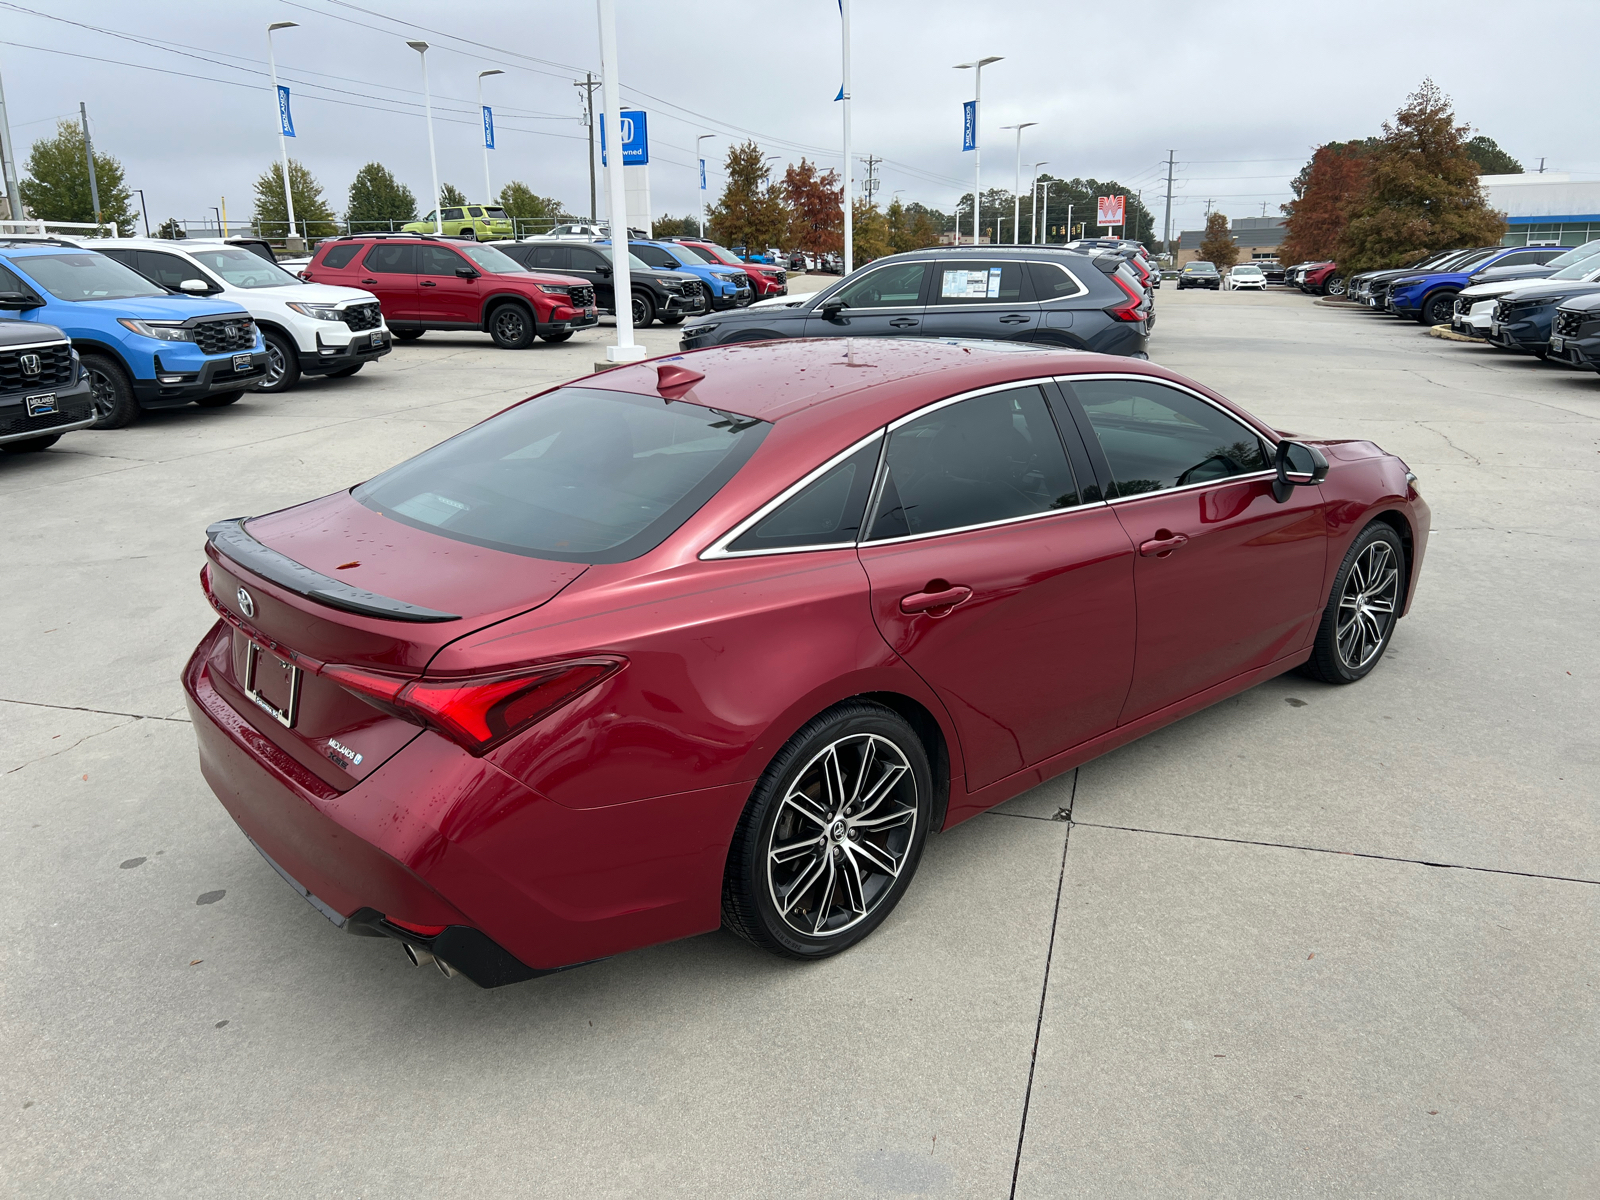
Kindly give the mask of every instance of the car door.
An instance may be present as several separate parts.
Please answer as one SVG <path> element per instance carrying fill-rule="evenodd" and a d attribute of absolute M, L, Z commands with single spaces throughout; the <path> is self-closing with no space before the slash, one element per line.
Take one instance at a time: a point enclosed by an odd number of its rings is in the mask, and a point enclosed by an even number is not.
<path fill-rule="evenodd" d="M 1138 612 L 1136 669 L 1120 722 L 1137 719 L 1250 670 L 1270 664 L 1305 645 L 1325 603 L 1326 527 L 1320 487 L 1295 487 L 1281 504 L 1273 496 L 1270 446 L 1253 428 L 1197 393 L 1145 377 L 1072 378 L 1060 387 L 1107 481 L 1110 505 L 1138 552 L 1133 566 Z"/>
<path fill-rule="evenodd" d="M 563 269 L 592 281 L 596 290 L 596 301 L 599 308 L 605 311 L 615 311 L 614 290 L 612 283 L 612 269 L 609 259 L 594 247 L 583 244 L 569 244 L 563 248 L 568 252 L 570 266 Z"/>
<path fill-rule="evenodd" d="M 942 698 L 958 730 L 970 792 L 1114 728 L 1134 667 L 1133 549 L 1123 527 L 1104 503 L 1084 461 L 1073 471 L 1041 385 L 1009 385 L 924 410 L 891 426 L 878 495 L 859 554 L 869 577 L 874 618 L 887 641 Z"/>
<path fill-rule="evenodd" d="M 930 336 L 1032 341 L 1039 322 L 1040 307 L 1034 293 L 1027 264 L 1020 260 L 975 257 L 940 261 L 933 265 L 933 278 L 923 319 L 923 332 Z"/>
<path fill-rule="evenodd" d="M 804 337 L 914 336 L 922 332 L 923 299 L 932 265 L 925 261 L 898 261 L 865 270 L 859 278 L 850 279 L 809 307 L 804 325 Z"/>
<path fill-rule="evenodd" d="M 483 322 L 481 314 L 483 289 L 476 267 L 450 247 L 434 244 L 424 244 L 417 247 L 418 261 L 418 306 L 423 320 L 431 324 L 477 327 Z M 457 273 L 464 268 L 471 271 L 471 276 L 463 277 Z"/>
<path fill-rule="evenodd" d="M 417 243 L 376 242 L 362 259 L 362 272 L 357 285 L 376 294 L 385 319 L 390 322 L 418 322 L 420 318 L 417 282 Z"/>

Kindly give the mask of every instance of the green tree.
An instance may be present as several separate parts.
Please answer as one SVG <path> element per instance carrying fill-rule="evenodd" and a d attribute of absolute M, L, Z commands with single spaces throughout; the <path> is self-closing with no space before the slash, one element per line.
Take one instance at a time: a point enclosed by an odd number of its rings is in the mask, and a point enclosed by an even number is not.
<path fill-rule="evenodd" d="M 19 183 L 22 202 L 32 215 L 47 221 L 95 222 L 85 145 L 81 127 L 72 120 L 59 121 L 55 136 L 34 142 Z M 136 234 L 137 212 L 131 206 L 132 194 L 125 185 L 123 168 L 116 158 L 96 151 L 94 157 L 96 184 L 100 201 L 99 221 L 114 222 L 125 237 Z"/>
<path fill-rule="evenodd" d="M 893 253 L 902 253 L 938 244 L 941 225 L 936 223 L 930 210 L 919 204 L 904 205 L 897 199 L 893 199 L 884 215 L 887 226 L 887 239 Z"/>
<path fill-rule="evenodd" d="M 792 164 L 787 167 L 782 185 L 788 222 L 782 244 L 792 249 L 797 248 L 813 254 L 838 253 L 842 251 L 843 237 L 842 191 L 838 171 L 819 172 L 817 166 L 803 158 L 798 166 Z"/>
<path fill-rule="evenodd" d="M 389 170 L 377 162 L 370 162 L 358 171 L 350 187 L 346 220 L 352 231 L 381 229 L 415 220 L 417 216 L 415 197 L 409 188 L 399 183 Z"/>
<path fill-rule="evenodd" d="M 890 236 L 890 226 L 886 215 L 871 202 L 859 197 L 853 204 L 853 266 L 859 266 L 893 252 Z"/>
<path fill-rule="evenodd" d="M 171 217 L 160 225 L 154 235 L 158 238 L 168 240 L 179 240 L 187 237 L 186 231 L 175 217 Z"/>
<path fill-rule="evenodd" d="M 295 160 L 289 159 L 289 176 L 293 198 L 297 231 L 306 236 L 313 238 L 335 236 L 338 232 L 335 216 L 324 200 L 322 187 L 304 166 Z M 285 202 L 282 165 L 275 161 L 255 182 L 255 201 L 254 222 L 258 236 L 281 237 L 289 231 Z"/>
<path fill-rule="evenodd" d="M 664 214 L 652 223 L 652 233 L 658 237 L 685 237 L 699 235 L 699 219 L 694 216 L 674 217 Z"/>
<path fill-rule="evenodd" d="M 563 203 L 552 197 L 541 197 L 525 184 L 519 181 L 510 181 L 502 188 L 499 197 L 499 202 L 509 217 L 519 221 L 547 222 L 551 226 L 565 219 L 568 215 Z"/>
<path fill-rule="evenodd" d="M 441 184 L 439 199 L 441 207 L 458 207 L 468 204 L 466 196 L 452 184 L 446 182 Z"/>
<path fill-rule="evenodd" d="M 1203 239 L 1199 248 L 1199 259 L 1211 262 L 1222 272 L 1235 265 L 1239 251 L 1229 230 L 1229 219 L 1221 212 L 1212 212 L 1207 218 Z"/>
<path fill-rule="evenodd" d="M 1469 140 L 1465 145 L 1466 151 L 1479 166 L 1481 174 L 1491 175 L 1502 174 L 1520 174 L 1525 172 L 1523 165 L 1499 147 L 1495 141 L 1486 135 L 1479 135 Z"/>
<path fill-rule="evenodd" d="M 1384 123 L 1382 138 L 1372 151 L 1368 185 L 1340 240 L 1338 260 L 1345 273 L 1404 265 L 1427 253 L 1454 247 L 1493 244 L 1502 240 L 1506 227 L 1503 214 L 1490 210 L 1478 182 L 1479 166 L 1466 147 L 1467 125 L 1458 125 L 1450 101 L 1431 79 L 1425 79 L 1391 123 Z"/>
<path fill-rule="evenodd" d="M 725 245 L 743 245 L 754 251 L 781 242 L 790 224 L 790 215 L 783 190 L 769 182 L 762 152 L 754 140 L 729 148 L 725 166 L 727 184 L 721 197 L 709 213 L 708 235 Z"/>

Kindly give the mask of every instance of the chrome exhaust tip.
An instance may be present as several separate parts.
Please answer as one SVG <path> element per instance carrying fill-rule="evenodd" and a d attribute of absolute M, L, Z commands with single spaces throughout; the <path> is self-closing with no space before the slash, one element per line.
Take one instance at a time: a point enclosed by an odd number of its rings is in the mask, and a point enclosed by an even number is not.
<path fill-rule="evenodd" d="M 401 943 L 405 954 L 413 966 L 419 967 L 431 964 L 436 964 L 438 960 L 427 950 L 408 943 Z"/>

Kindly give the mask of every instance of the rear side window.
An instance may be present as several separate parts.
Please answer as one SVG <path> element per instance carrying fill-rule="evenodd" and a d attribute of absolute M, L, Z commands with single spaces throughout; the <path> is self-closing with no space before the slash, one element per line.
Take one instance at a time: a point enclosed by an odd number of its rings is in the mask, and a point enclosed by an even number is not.
<path fill-rule="evenodd" d="M 1081 501 L 1064 448 L 1039 388 L 1025 387 L 975 397 L 934 411 L 892 431 L 887 449 L 885 477 L 870 534 L 872 540 L 958 529 L 1076 506 Z"/>
<path fill-rule="evenodd" d="M 832 468 L 729 545 L 734 552 L 848 545 L 857 541 L 880 451 L 881 437 Z"/>
<path fill-rule="evenodd" d="M 562 561 L 605 563 L 627 561 L 657 546 L 720 489 L 754 451 L 770 428 L 768 423 L 684 402 L 597 389 L 562 388 L 499 414 L 354 489 L 357 501 L 395 520 L 465 542 L 521 554 Z"/>
<path fill-rule="evenodd" d="M 480 207 L 469 207 L 467 211 L 469 216 L 476 219 L 484 217 L 484 210 Z"/>
<path fill-rule="evenodd" d="M 326 252 L 321 265 L 329 269 L 341 269 L 347 266 L 356 256 L 361 248 L 360 243 L 338 245 L 331 248 Z"/>
<path fill-rule="evenodd" d="M 463 219 L 463 210 L 460 208 L 447 208 L 443 210 L 442 219 L 449 221 L 458 221 Z"/>
<path fill-rule="evenodd" d="M 959 262 L 951 264 L 938 263 L 934 294 L 929 303 L 944 306 L 965 304 L 1031 302 L 1031 292 L 1025 280 L 1025 264 L 1018 262 L 993 263 L 973 262 Z"/>
<path fill-rule="evenodd" d="M 1037 297 L 1043 302 L 1067 298 L 1085 293 L 1087 289 L 1064 267 L 1053 263 L 1029 263 L 1028 269 Z"/>
<path fill-rule="evenodd" d="M 416 246 L 411 244 L 402 245 L 380 244 L 371 247 L 363 262 L 364 267 L 372 273 L 415 274 L 417 267 Z"/>

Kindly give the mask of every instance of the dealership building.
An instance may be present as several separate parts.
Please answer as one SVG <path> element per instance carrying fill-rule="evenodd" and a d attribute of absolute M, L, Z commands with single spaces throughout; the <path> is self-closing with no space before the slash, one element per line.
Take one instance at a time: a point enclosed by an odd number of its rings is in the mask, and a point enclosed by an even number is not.
<path fill-rule="evenodd" d="M 1600 181 L 1574 181 L 1568 174 L 1552 172 L 1480 176 L 1480 183 L 1491 207 L 1507 214 L 1508 230 L 1503 240 L 1506 245 L 1551 245 L 1576 246 L 1600 237 Z"/>
<path fill-rule="evenodd" d="M 1237 261 L 1244 262 L 1276 258 L 1284 236 L 1284 220 L 1279 217 L 1234 218 L 1230 226 L 1230 234 L 1239 251 Z M 1205 235 L 1203 230 L 1181 231 L 1178 241 L 1176 263 L 1178 267 L 1200 258 L 1199 249 Z"/>

